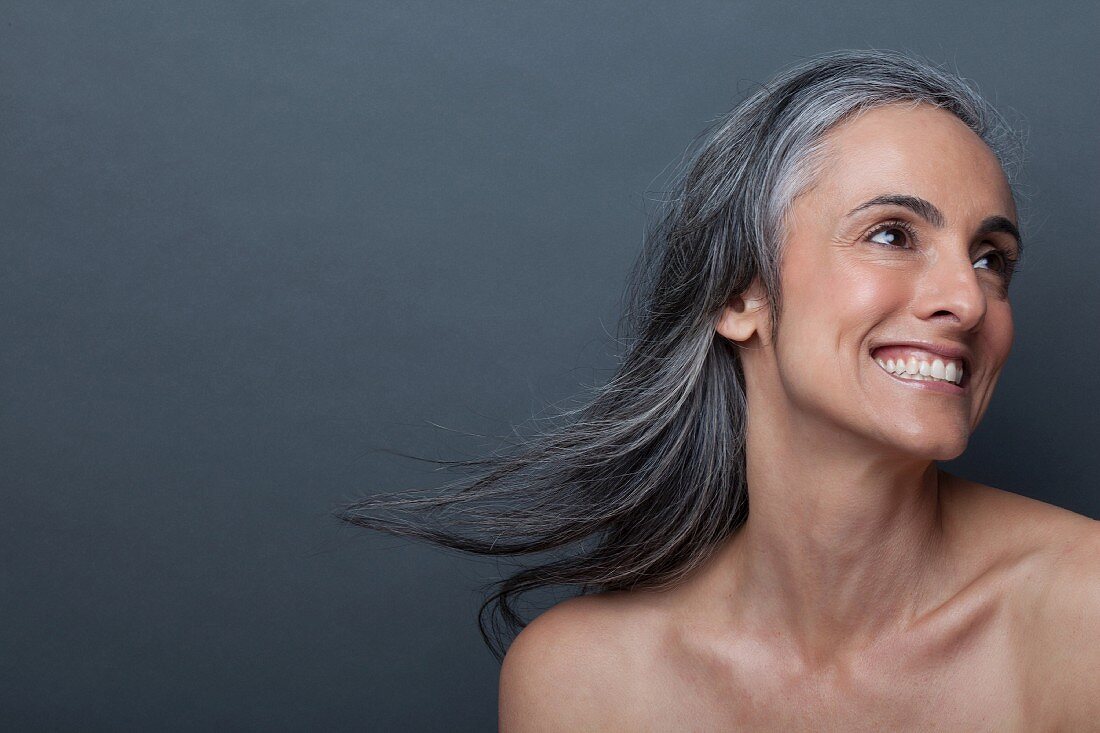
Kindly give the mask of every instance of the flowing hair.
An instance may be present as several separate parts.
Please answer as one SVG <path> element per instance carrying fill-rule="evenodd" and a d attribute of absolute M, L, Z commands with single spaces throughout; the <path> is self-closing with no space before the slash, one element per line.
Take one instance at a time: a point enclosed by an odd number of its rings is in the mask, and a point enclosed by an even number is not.
<path fill-rule="evenodd" d="M 519 594 L 549 586 L 580 586 L 579 595 L 625 589 L 672 587 L 745 522 L 749 509 L 745 460 L 746 395 L 738 347 L 715 333 L 716 322 L 728 302 L 759 278 L 772 313 L 772 339 L 777 336 L 782 306 L 778 273 L 788 211 L 795 198 L 812 186 L 825 160 L 823 135 L 837 124 L 874 107 L 897 103 L 933 105 L 953 113 L 992 148 L 1015 191 L 1015 170 L 1024 146 L 1010 124 L 963 79 L 928 62 L 891 50 L 842 50 L 816 56 L 780 73 L 711 126 L 677 174 L 661 213 L 649 229 L 632 272 L 620 329 L 628 334 L 616 374 L 578 409 L 562 410 L 545 429 L 487 457 L 454 461 L 422 459 L 475 474 L 436 493 L 413 490 L 372 496 L 336 509 L 338 519 L 359 526 L 483 556 L 520 556 L 556 550 L 557 556 L 494 582 L 477 615 L 482 637 L 497 660 L 503 659 L 507 638 L 527 625 L 515 607 Z"/>

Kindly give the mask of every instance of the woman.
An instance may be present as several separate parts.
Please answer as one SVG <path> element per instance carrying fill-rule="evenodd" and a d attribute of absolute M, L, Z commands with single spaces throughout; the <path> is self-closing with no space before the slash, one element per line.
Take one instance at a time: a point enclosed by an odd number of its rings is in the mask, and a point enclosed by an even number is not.
<path fill-rule="evenodd" d="M 489 469 L 450 497 L 362 501 L 343 516 L 350 521 L 476 553 L 516 554 L 576 546 L 563 557 L 515 574 L 493 596 L 506 623 L 522 626 L 509 597 L 551 583 L 581 585 L 582 595 L 558 604 L 526 626 L 508 649 L 500 679 L 500 726 L 505 732 L 575 730 L 1100 730 L 1096 682 L 1100 667 L 1100 534 L 1090 518 L 948 474 L 934 464 L 961 455 L 988 406 L 1014 337 L 1008 289 L 1022 250 L 1011 178 L 1012 139 L 997 113 L 958 78 L 893 51 L 844 51 L 817 57 L 777 77 L 719 123 L 688 167 L 640 263 L 631 318 L 636 332 L 618 374 L 569 424 L 540 436 L 517 455 L 464 463 Z M 422 521 L 381 519 L 380 507 L 420 510 Z"/>

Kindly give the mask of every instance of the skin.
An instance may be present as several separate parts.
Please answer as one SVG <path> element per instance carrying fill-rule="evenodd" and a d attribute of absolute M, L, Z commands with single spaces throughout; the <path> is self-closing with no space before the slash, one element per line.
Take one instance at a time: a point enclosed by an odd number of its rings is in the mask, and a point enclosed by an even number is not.
<path fill-rule="evenodd" d="M 502 667 L 500 708 L 503 731 L 612 730 L 1100 730 L 1095 681 L 1100 673 L 1100 532 L 1094 519 L 945 473 L 934 462 L 959 456 L 985 413 L 1014 340 L 1008 281 L 991 250 L 1016 251 L 1008 232 L 977 234 L 980 222 L 993 214 L 1017 222 L 1011 191 L 994 154 L 952 114 L 926 105 L 892 105 L 871 110 L 836 127 L 827 137 L 827 163 L 813 188 L 792 202 L 781 266 L 784 309 L 777 340 L 769 339 L 770 310 L 759 283 L 728 304 L 715 329 L 740 347 L 748 397 L 747 461 L 750 510 L 747 523 L 674 589 L 605 593 L 562 602 L 536 619 L 515 639 Z M 961 344 L 970 351 L 970 382 L 963 395 L 944 394 L 901 383 L 878 367 L 869 355 L 872 344 L 912 339 Z M 887 192 L 918 196 L 940 208 L 945 221 L 938 227 L 898 205 L 874 206 L 848 216 L 861 203 Z M 916 231 L 873 232 L 876 224 L 902 219 Z"/>

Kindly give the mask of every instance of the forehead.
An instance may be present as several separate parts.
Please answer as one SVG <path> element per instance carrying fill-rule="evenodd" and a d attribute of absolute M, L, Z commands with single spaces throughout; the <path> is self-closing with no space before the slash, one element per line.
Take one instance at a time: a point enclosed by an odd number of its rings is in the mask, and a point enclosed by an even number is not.
<path fill-rule="evenodd" d="M 882 193 L 904 193 L 928 199 L 944 211 L 951 225 L 956 218 L 980 218 L 996 213 L 1015 219 L 1015 208 L 1009 184 L 994 153 L 968 126 L 950 112 L 925 104 L 894 104 L 871 109 L 834 127 L 824 138 L 824 160 L 815 190 L 819 206 L 823 197 L 839 206 L 858 203 Z"/>

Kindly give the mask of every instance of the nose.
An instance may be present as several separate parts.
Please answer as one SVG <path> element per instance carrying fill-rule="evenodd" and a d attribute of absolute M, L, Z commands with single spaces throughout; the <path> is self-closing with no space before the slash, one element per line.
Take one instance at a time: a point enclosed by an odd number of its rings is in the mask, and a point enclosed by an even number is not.
<path fill-rule="evenodd" d="M 922 318 L 935 320 L 940 319 L 954 320 L 960 328 L 969 331 L 977 330 L 984 320 L 987 309 L 987 298 L 978 274 L 969 258 L 967 246 L 939 249 L 931 260 L 922 276 L 919 301 Z"/>

